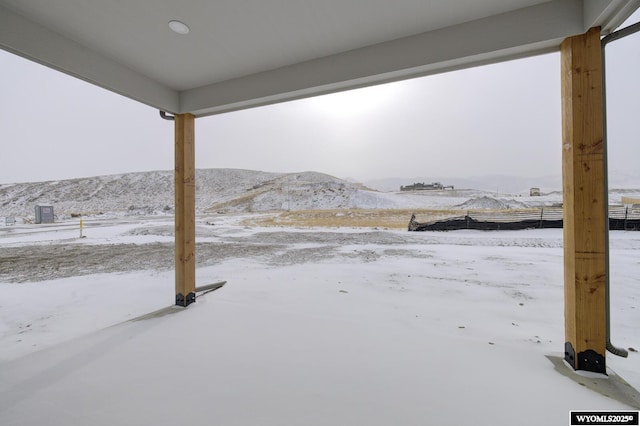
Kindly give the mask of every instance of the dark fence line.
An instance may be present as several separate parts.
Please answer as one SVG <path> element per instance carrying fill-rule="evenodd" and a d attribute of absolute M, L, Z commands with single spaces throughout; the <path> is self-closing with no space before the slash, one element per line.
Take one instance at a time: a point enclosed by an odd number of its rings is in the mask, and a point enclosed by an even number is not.
<path fill-rule="evenodd" d="M 417 222 L 414 214 L 409 221 L 408 231 L 443 231 L 463 229 L 488 230 L 509 230 L 551 228 L 563 228 L 563 209 L 559 207 L 545 207 L 532 209 L 482 210 L 468 211 L 463 215 L 427 222 Z M 622 206 L 609 206 L 609 230 L 640 231 L 640 209 Z"/>

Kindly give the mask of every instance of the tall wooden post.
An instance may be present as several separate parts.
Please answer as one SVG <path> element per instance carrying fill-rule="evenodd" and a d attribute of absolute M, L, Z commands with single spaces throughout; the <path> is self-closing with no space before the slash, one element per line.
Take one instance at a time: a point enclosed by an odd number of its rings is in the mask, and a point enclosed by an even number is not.
<path fill-rule="evenodd" d="M 606 374 L 605 358 L 606 342 L 606 301 L 605 296 L 606 274 L 606 211 L 608 203 L 604 196 L 604 165 L 602 65 L 600 42 L 600 28 L 592 28 L 586 34 L 568 38 L 561 43 L 562 101 L 562 117 L 563 121 L 562 144 L 564 224 L 565 349 L 565 359 L 575 370 L 584 370 Z"/>
<path fill-rule="evenodd" d="M 176 305 L 186 306 L 195 301 L 195 148 L 195 138 L 194 133 L 195 117 L 190 114 L 175 115 L 175 283 Z"/>

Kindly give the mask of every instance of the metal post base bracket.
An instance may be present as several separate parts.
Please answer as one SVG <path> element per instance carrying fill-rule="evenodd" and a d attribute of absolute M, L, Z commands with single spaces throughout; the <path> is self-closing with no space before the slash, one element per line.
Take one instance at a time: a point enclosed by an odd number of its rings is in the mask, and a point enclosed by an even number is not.
<path fill-rule="evenodd" d="M 196 295 L 193 291 L 186 296 L 186 297 L 182 294 L 180 293 L 176 295 L 176 305 L 180 306 L 185 307 L 196 301 Z"/>
<path fill-rule="evenodd" d="M 585 351 L 575 354 L 575 350 L 570 342 L 565 342 L 565 361 L 575 370 L 587 371 L 607 375 L 604 355 L 599 354 L 593 350 L 589 349 Z"/>

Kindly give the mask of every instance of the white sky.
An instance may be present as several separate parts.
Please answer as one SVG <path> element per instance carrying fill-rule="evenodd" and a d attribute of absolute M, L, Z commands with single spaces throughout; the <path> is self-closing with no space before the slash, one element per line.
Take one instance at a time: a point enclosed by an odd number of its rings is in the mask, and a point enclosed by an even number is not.
<path fill-rule="evenodd" d="M 546 55 L 352 91 L 197 119 L 196 124 L 196 167 L 201 168 L 241 168 L 276 172 L 315 171 L 363 180 L 393 177 L 466 177 L 497 174 L 530 177 L 561 174 L 561 130 L 559 53 Z M 160 119 L 157 110 L 0 50 L 0 183 L 52 180 L 139 171 L 173 169 L 173 123 Z M 608 45 L 607 52 L 609 151 L 609 168 L 619 173 L 637 175 L 640 141 L 639 99 L 640 33 Z M 625 25 L 638 22 L 640 15 L 637 11 Z"/>

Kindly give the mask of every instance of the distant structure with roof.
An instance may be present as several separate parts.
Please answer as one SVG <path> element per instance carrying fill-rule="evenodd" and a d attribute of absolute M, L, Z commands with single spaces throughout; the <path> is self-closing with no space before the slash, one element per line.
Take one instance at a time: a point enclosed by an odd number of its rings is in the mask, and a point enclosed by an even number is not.
<path fill-rule="evenodd" d="M 411 185 L 401 186 L 399 190 L 404 191 L 429 190 L 444 190 L 449 189 L 453 190 L 455 186 L 451 185 L 447 186 L 441 185 L 443 184 L 439 182 L 435 182 L 428 184 L 423 183 L 415 183 Z"/>

